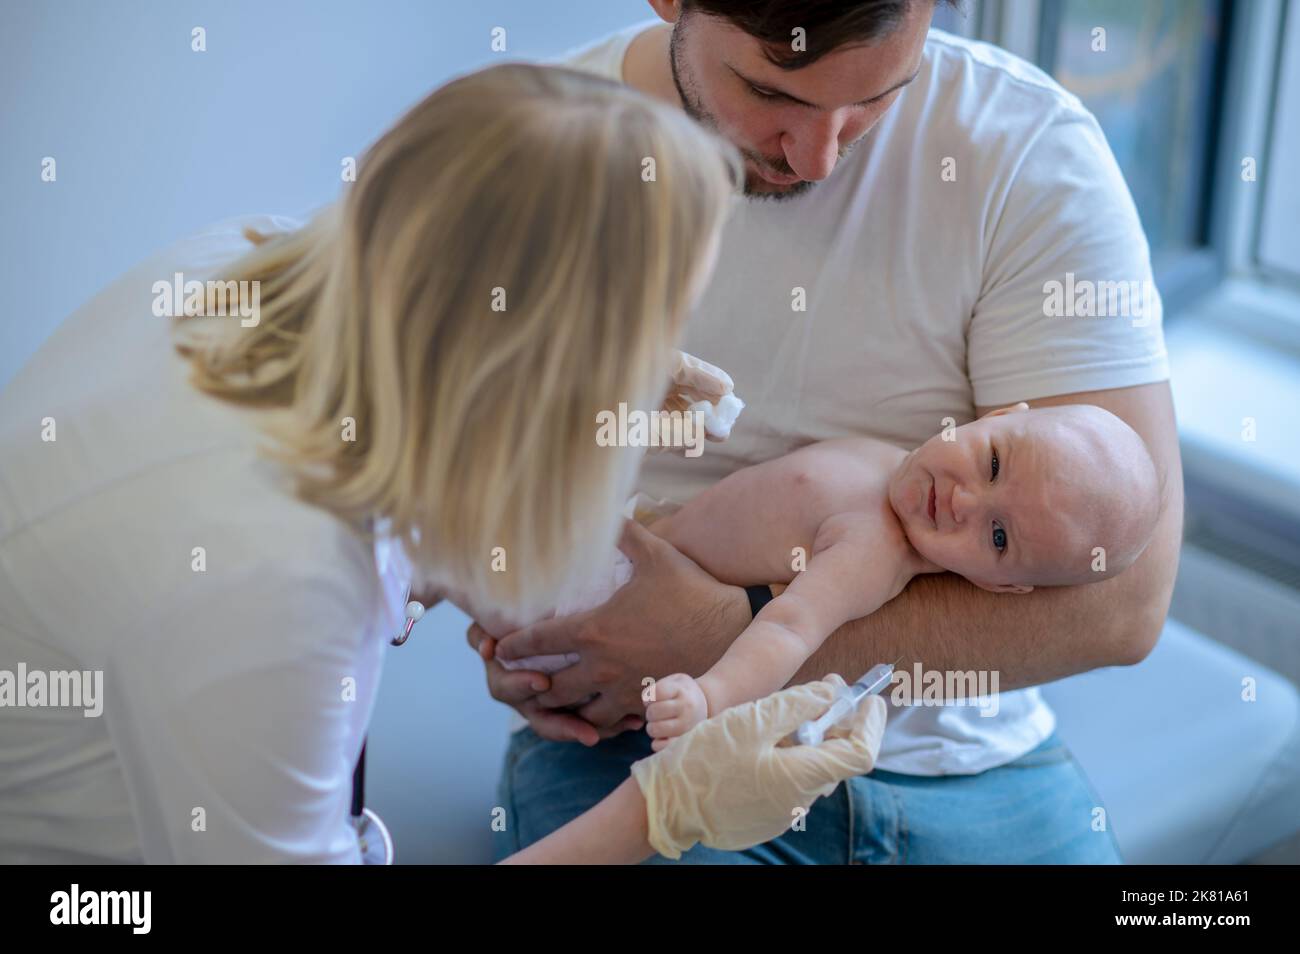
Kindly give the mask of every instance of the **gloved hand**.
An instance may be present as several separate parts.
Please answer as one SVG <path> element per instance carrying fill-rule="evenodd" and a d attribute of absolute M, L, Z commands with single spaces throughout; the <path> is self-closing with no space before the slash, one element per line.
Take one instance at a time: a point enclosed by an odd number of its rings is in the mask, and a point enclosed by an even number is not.
<path fill-rule="evenodd" d="M 665 399 L 663 409 L 683 411 L 692 403 L 701 400 L 716 402 L 725 394 L 734 392 L 734 382 L 726 371 L 687 353 L 678 350 L 677 361 L 671 372 L 669 393 Z"/>
<path fill-rule="evenodd" d="M 826 741 L 817 746 L 777 745 L 803 722 L 823 714 L 845 683 L 837 674 L 822 681 L 788 688 L 759 700 L 731 708 L 699 724 L 655 754 L 631 766 L 646 802 L 650 847 L 673 860 L 697 843 L 724 850 L 741 850 L 772 839 L 786 831 L 796 818 L 796 808 L 807 809 L 816 798 L 830 794 L 841 780 L 872 771 L 885 729 L 886 705 L 879 696 L 870 697 L 859 706 L 851 720 L 829 732 Z"/>
<path fill-rule="evenodd" d="M 678 411 L 684 413 L 697 402 L 706 402 L 714 407 L 706 416 L 706 421 L 714 419 L 714 411 L 719 413 L 718 424 L 708 424 L 704 433 L 708 441 L 725 441 L 738 414 L 745 403 L 735 397 L 736 386 L 728 372 L 683 351 L 679 351 L 667 394 L 663 400 L 663 411 Z M 727 398 L 728 407 L 718 407 L 718 401 Z M 714 433 L 715 428 L 720 428 L 720 433 Z"/>

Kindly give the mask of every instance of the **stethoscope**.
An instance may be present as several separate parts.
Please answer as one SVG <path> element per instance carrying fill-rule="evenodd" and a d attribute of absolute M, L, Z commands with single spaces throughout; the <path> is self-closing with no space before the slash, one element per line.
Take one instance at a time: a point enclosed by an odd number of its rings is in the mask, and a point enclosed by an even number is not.
<path fill-rule="evenodd" d="M 415 623 L 422 619 L 426 611 L 426 607 L 419 602 L 410 599 L 412 588 L 408 582 L 403 599 L 405 606 L 405 623 L 403 631 L 394 636 L 389 643 L 393 646 L 403 646 L 409 638 Z"/>
<path fill-rule="evenodd" d="M 370 865 L 392 865 L 394 857 L 393 841 L 387 827 L 376 813 L 364 805 L 366 746 L 368 740 L 364 740 L 353 776 L 350 821 L 356 834 L 363 864 Z M 402 631 L 390 639 L 391 646 L 402 646 L 408 641 L 414 625 L 426 614 L 426 607 L 419 602 L 410 599 L 412 587 L 408 582 L 403 599 L 405 606 L 405 621 Z"/>
<path fill-rule="evenodd" d="M 394 858 L 393 841 L 387 827 L 374 811 L 364 806 L 366 742 L 364 742 L 354 771 L 351 807 L 349 820 L 355 832 L 363 865 L 392 865 Z"/>

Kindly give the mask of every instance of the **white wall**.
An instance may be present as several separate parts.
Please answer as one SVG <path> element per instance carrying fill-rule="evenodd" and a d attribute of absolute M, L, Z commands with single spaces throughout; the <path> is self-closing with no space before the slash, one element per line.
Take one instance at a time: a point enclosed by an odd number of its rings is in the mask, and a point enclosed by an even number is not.
<path fill-rule="evenodd" d="M 366 0 L 6 0 L 0 19 L 0 288 L 0 385 L 5 383 L 58 322 L 100 287 L 151 252 L 208 223 L 248 211 L 300 213 L 331 199 L 338 191 L 341 157 L 355 155 L 416 100 L 449 76 L 498 59 L 552 56 L 654 13 L 643 0 Z M 508 53 L 490 51 L 490 29 L 505 27 Z M 47 155 L 57 160 L 57 182 L 41 182 L 41 162 Z M 191 51 L 191 29 L 205 27 L 207 52 Z"/>

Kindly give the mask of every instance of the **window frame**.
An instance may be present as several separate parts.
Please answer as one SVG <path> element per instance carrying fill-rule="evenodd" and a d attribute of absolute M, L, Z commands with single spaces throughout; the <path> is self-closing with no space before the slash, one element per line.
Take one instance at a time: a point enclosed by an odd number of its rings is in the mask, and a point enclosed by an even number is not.
<path fill-rule="evenodd" d="M 1256 154 L 1261 170 L 1255 202 L 1255 227 L 1247 237 L 1254 240 L 1243 248 L 1242 257 L 1249 260 L 1262 280 L 1270 280 L 1300 292 L 1300 272 L 1273 266 L 1264 261 L 1262 250 L 1264 206 L 1269 196 L 1273 177 L 1281 174 L 1275 153 L 1277 126 L 1284 108 L 1284 97 L 1292 110 L 1300 109 L 1300 88 L 1282 89 L 1287 55 L 1300 59 L 1300 3 L 1279 1 L 1270 7 L 1272 14 L 1260 26 L 1262 51 L 1273 40 L 1271 76 L 1261 77 L 1259 82 L 1269 107 L 1264 130 L 1258 138 L 1259 150 Z M 1300 61 L 1291 67 L 1300 70 Z M 1294 44 L 1293 48 L 1287 49 L 1288 43 Z"/>
<path fill-rule="evenodd" d="M 1300 280 L 1290 274 L 1262 268 L 1259 256 L 1262 212 L 1266 195 L 1265 179 L 1271 172 L 1268 161 L 1277 109 L 1287 0 L 1236 0 L 1224 100 L 1235 105 L 1226 113 L 1217 164 L 1211 234 L 1222 260 L 1224 277 L 1215 318 L 1230 328 L 1300 356 Z M 1241 159 L 1255 156 L 1263 173 L 1253 184 L 1241 181 Z M 1296 3 L 1291 3 L 1290 16 L 1300 16 Z"/>

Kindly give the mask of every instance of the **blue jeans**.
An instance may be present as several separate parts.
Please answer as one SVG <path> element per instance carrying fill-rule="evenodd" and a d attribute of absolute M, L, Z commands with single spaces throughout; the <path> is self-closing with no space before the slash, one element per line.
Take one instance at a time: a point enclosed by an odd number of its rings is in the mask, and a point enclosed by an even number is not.
<path fill-rule="evenodd" d="M 880 770 L 850 779 L 810 807 L 803 831 L 791 831 L 770 842 L 742 852 L 728 852 L 697 845 L 675 863 L 656 855 L 650 864 L 1003 864 L 1007 863 L 1120 864 L 1120 855 L 1110 830 L 1094 831 L 1094 811 L 1102 806 L 1067 747 L 1054 734 L 1035 749 L 1011 763 L 974 775 L 933 777 L 909 776 Z M 628 777 L 632 763 L 652 753 L 645 732 L 627 732 L 589 748 L 573 742 L 550 742 L 525 729 L 512 734 L 497 793 L 507 814 L 505 830 L 495 835 L 497 859 L 528 846 L 592 807 Z"/>

